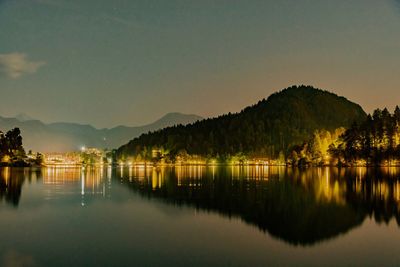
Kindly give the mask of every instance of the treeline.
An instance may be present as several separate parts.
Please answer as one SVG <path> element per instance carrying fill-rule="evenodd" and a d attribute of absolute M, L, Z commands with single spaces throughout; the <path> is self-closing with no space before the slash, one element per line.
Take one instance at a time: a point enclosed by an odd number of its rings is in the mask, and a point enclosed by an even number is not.
<path fill-rule="evenodd" d="M 368 115 L 366 119 L 361 123 L 355 123 L 335 142 L 329 147 L 329 152 L 333 160 L 338 164 L 349 164 L 353 165 L 357 164 L 370 165 L 397 165 L 400 160 L 400 109 L 397 105 L 393 113 L 390 113 L 386 108 L 382 110 L 378 109 L 374 111 L 372 115 Z"/>
<path fill-rule="evenodd" d="M 312 136 L 316 130 L 321 129 L 332 131 L 340 127 L 349 127 L 353 121 L 365 120 L 366 115 L 360 106 L 332 93 L 308 86 L 294 86 L 274 94 L 252 106 L 246 108 L 239 113 L 232 114 L 230 113 L 216 118 L 208 119 L 186 126 L 179 125 L 146 134 L 134 139 L 117 150 L 117 158 L 121 160 L 129 159 L 140 160 L 148 160 L 153 159 L 155 150 L 167 159 L 172 161 L 178 157 L 191 157 L 216 158 L 222 160 L 234 157 L 264 158 L 275 159 L 287 156 L 295 145 L 301 144 Z"/>
<path fill-rule="evenodd" d="M 38 153 L 34 156 L 29 154 L 28 158 L 23 145 L 21 133 L 19 128 L 15 128 L 4 133 L 0 130 L 0 165 L 24 166 L 28 166 L 34 164 L 42 164 L 42 155 Z M 31 152 L 27 153 L 31 154 Z"/>

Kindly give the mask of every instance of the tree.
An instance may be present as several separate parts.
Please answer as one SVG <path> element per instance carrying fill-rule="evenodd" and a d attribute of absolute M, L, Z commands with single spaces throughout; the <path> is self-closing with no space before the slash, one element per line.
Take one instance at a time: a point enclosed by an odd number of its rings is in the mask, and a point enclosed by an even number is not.
<path fill-rule="evenodd" d="M 372 116 L 368 115 L 365 121 L 358 125 L 354 125 L 347 130 L 341 139 L 344 148 L 343 152 L 346 163 L 351 163 L 358 159 L 365 160 L 367 164 L 371 163 L 375 165 L 390 164 L 395 160 L 400 160 L 400 131 L 399 129 L 400 111 L 399 107 L 397 107 L 392 115 L 386 108 L 382 110 L 378 109 L 374 111 Z M 331 155 L 337 155 L 338 152 L 333 147 L 330 149 Z"/>
<path fill-rule="evenodd" d="M 8 131 L 5 135 L 1 132 L 0 133 L 0 154 L 4 156 L 6 155 L 10 157 L 21 157 L 25 156 L 25 152 L 23 147 L 22 144 L 22 140 L 21 133 L 18 127 Z"/>
<path fill-rule="evenodd" d="M 10 156 L 24 155 L 25 153 L 24 149 L 22 145 L 22 138 L 21 133 L 19 128 L 14 128 L 6 133 L 5 138 L 6 139 L 7 153 Z"/>
<path fill-rule="evenodd" d="M 35 162 L 36 165 L 42 165 L 44 160 L 43 156 L 42 154 L 38 152 L 36 155 Z"/>

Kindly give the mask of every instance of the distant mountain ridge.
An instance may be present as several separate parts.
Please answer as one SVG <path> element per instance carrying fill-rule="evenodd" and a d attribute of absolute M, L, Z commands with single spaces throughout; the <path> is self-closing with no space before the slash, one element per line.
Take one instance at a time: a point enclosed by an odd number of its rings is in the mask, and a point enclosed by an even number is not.
<path fill-rule="evenodd" d="M 20 113 L 16 115 L 15 118 L 20 121 L 22 122 L 27 121 L 34 120 L 36 120 L 25 113 Z"/>
<path fill-rule="evenodd" d="M 13 118 L 8 118 L 0 116 L 0 130 L 4 132 L 12 128 L 17 127 L 21 129 L 25 149 L 44 152 L 58 152 L 77 151 L 82 146 L 105 148 L 116 148 L 124 144 L 134 137 L 150 131 L 154 131 L 166 127 L 180 124 L 185 125 L 203 119 L 202 117 L 191 114 L 184 114 L 176 112 L 167 114 L 158 120 L 147 125 L 130 127 L 128 126 L 118 126 L 111 128 L 98 129 L 88 124 L 70 123 L 61 122 L 49 123 L 44 123 L 40 120 L 34 119 L 27 115 L 22 113 Z"/>
<path fill-rule="evenodd" d="M 367 116 L 361 106 L 333 93 L 305 85 L 290 87 L 273 94 L 253 105 L 245 108 L 240 113 L 226 114 L 215 118 L 203 120 L 186 126 L 170 127 L 132 139 L 129 143 L 119 148 L 116 155 L 121 158 L 132 157 L 151 159 L 151 148 L 157 148 L 167 152 L 169 157 L 174 158 L 178 155 L 198 155 L 208 157 L 219 157 L 228 158 L 234 155 L 243 154 L 256 157 L 276 158 L 280 155 L 288 153 L 292 147 L 301 144 L 310 138 L 316 130 L 326 130 L 331 131 L 341 127 L 348 127 L 354 122 L 363 121 Z"/>

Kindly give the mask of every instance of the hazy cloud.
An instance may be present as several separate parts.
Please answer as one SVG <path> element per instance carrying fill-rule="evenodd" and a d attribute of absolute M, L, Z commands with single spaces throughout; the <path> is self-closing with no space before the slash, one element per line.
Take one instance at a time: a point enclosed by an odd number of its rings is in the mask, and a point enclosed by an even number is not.
<path fill-rule="evenodd" d="M 42 66 L 46 64 L 44 61 L 32 61 L 28 60 L 26 55 L 22 53 L 15 52 L 15 53 L 4 54 L 0 54 L 0 75 L 15 79 L 19 78 L 21 75 L 34 73 Z"/>

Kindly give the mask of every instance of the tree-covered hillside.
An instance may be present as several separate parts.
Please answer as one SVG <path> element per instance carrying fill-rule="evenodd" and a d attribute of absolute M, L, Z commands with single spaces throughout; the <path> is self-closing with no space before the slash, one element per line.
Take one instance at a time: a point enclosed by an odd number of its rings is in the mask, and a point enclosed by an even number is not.
<path fill-rule="evenodd" d="M 159 149 L 173 159 L 178 155 L 194 155 L 225 158 L 239 154 L 255 157 L 277 158 L 279 154 L 286 153 L 294 146 L 302 143 L 310 137 L 316 130 L 321 129 L 331 131 L 341 127 L 348 127 L 355 121 L 361 121 L 366 118 L 366 114 L 360 106 L 332 93 L 308 86 L 293 86 L 274 94 L 252 106 L 246 108 L 239 113 L 223 115 L 219 117 L 200 121 L 186 126 L 180 125 L 141 135 L 117 150 L 117 157 L 121 159 L 132 157 L 143 159 L 150 159 L 155 149 Z"/>
<path fill-rule="evenodd" d="M 339 140 L 331 145 L 329 149 L 332 158 L 336 160 L 338 164 L 363 165 L 394 165 L 398 166 L 400 162 L 400 109 L 397 105 L 392 115 L 386 108 L 382 110 L 378 109 L 373 112 L 373 115 L 368 115 L 365 120 L 358 124 L 354 124 L 343 134 Z"/>

